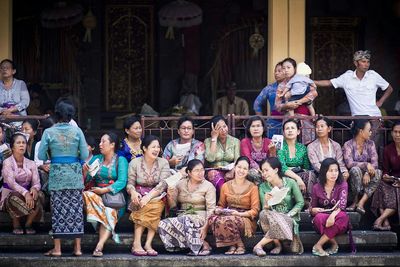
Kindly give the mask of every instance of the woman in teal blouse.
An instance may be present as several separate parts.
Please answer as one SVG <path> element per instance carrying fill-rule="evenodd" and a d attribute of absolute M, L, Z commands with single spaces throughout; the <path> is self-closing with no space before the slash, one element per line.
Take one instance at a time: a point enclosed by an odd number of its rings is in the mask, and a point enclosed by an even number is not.
<path fill-rule="evenodd" d="M 284 141 L 282 147 L 278 152 L 277 155 L 282 165 L 282 171 L 284 175 L 295 180 L 303 193 L 304 198 L 306 199 L 306 207 L 307 209 L 310 198 L 313 185 L 316 181 L 316 177 L 313 171 L 310 170 L 311 166 L 309 160 L 306 146 L 298 142 L 297 138 L 300 133 L 299 123 L 294 119 L 290 119 L 284 122 L 283 127 Z"/>
<path fill-rule="evenodd" d="M 102 250 L 103 250 L 104 244 L 111 235 L 112 234 L 115 242 L 119 243 L 120 241 L 118 236 L 115 232 L 115 227 L 119 218 L 124 214 L 124 207 L 118 211 L 115 209 L 105 206 L 102 200 L 102 195 L 107 193 L 116 194 L 125 188 L 127 183 L 128 165 L 126 158 L 117 156 L 116 151 L 118 147 L 118 137 L 114 132 L 110 132 L 102 136 L 99 146 L 101 154 L 95 156 L 90 160 L 89 164 L 91 164 L 95 161 L 98 160 L 100 164 L 100 168 L 94 176 L 87 175 L 87 180 L 94 179 L 94 186 L 88 191 L 84 191 L 84 200 L 86 209 L 87 221 L 92 223 L 96 229 L 98 223 L 100 223 L 99 230 L 99 240 L 93 253 L 93 256 L 98 257 L 104 256 Z M 88 165 L 84 165 L 85 172 L 88 170 Z"/>
<path fill-rule="evenodd" d="M 259 220 L 261 227 L 265 234 L 261 241 L 255 245 L 253 252 L 258 256 L 265 256 L 266 254 L 262 247 L 273 241 L 276 247 L 269 253 L 274 254 L 279 254 L 282 250 L 282 246 L 280 242 L 284 240 L 288 240 L 292 241 L 290 249 L 294 253 L 300 254 L 303 253 L 303 247 L 299 235 L 299 230 L 300 212 L 304 205 L 304 200 L 298 185 L 293 179 L 282 176 L 282 166 L 277 157 L 272 157 L 265 160 L 261 163 L 262 176 L 265 181 L 259 186 L 260 199 L 262 210 L 259 216 Z M 271 191 L 276 187 L 282 189 L 287 188 L 287 193 L 281 202 L 270 206 L 268 202 L 272 197 Z"/>

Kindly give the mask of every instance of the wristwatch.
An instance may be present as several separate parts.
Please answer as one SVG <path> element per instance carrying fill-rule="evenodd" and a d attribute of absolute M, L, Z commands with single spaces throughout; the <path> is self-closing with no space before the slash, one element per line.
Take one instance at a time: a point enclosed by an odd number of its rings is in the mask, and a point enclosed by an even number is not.
<path fill-rule="evenodd" d="M 218 140 L 215 138 L 211 138 L 211 142 L 216 142 Z"/>

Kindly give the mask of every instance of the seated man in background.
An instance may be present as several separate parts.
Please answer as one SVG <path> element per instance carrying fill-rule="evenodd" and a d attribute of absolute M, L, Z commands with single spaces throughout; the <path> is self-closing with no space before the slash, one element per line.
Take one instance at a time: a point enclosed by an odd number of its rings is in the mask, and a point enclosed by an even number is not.
<path fill-rule="evenodd" d="M 248 105 L 245 99 L 236 96 L 236 83 L 234 82 L 229 82 L 226 86 L 226 96 L 217 99 L 214 107 L 213 114 L 216 115 L 223 115 L 223 116 L 228 114 L 243 115 L 249 115 L 249 110 Z"/>

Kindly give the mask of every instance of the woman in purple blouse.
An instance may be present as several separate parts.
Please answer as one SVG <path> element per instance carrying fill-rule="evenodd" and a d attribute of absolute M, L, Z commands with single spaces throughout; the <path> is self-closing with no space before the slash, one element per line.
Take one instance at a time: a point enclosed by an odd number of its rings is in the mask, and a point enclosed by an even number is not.
<path fill-rule="evenodd" d="M 378 156 L 375 144 L 370 138 L 371 136 L 371 123 L 365 119 L 358 119 L 353 122 L 352 131 L 354 137 L 343 145 L 343 155 L 346 166 L 349 170 L 350 177 L 349 180 L 351 196 L 352 204 L 346 209 L 349 211 L 356 211 L 362 215 L 365 214 L 364 206 L 367 200 L 372 196 L 378 185 L 382 175 L 382 171 L 378 169 Z M 359 195 L 363 195 L 359 201 Z"/>
<path fill-rule="evenodd" d="M 312 197 L 310 212 L 313 217 L 314 215 L 313 224 L 317 232 L 322 235 L 318 242 L 313 246 L 312 253 L 317 256 L 326 256 L 338 253 L 337 252 L 339 247 L 335 237 L 346 232 L 349 227 L 349 218 L 345 211 L 347 202 L 348 185 L 346 181 L 344 181 L 338 162 L 332 158 L 328 158 L 322 161 L 319 176 L 318 178 L 319 182 L 313 186 Z M 331 247 L 325 251 L 323 248 L 324 244 L 329 241 L 331 243 Z"/>

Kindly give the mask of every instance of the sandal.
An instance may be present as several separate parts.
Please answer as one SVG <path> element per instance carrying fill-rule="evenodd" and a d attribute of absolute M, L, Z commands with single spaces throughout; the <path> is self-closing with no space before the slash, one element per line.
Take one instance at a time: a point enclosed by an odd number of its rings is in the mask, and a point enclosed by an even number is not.
<path fill-rule="evenodd" d="M 24 233 L 23 229 L 19 227 L 17 227 L 13 229 L 12 233 L 15 235 L 23 235 Z"/>
<path fill-rule="evenodd" d="M 211 250 L 213 249 L 210 248 L 203 248 L 203 250 L 202 248 L 198 254 L 198 256 L 207 256 L 211 254 Z"/>
<path fill-rule="evenodd" d="M 337 244 L 335 247 L 333 246 L 326 250 L 326 253 L 330 254 L 328 255 L 333 255 L 338 253 L 339 247 Z"/>
<path fill-rule="evenodd" d="M 25 229 L 26 234 L 28 235 L 32 235 L 36 234 L 35 228 L 34 230 L 32 227 L 30 227 L 26 226 Z"/>
<path fill-rule="evenodd" d="M 136 250 L 132 249 L 131 251 L 132 255 L 137 256 L 147 256 L 147 252 L 143 250 Z"/>
<path fill-rule="evenodd" d="M 267 255 L 265 251 L 261 248 L 257 247 L 256 247 L 254 248 L 253 249 L 253 254 L 259 257 L 263 257 Z"/>
<path fill-rule="evenodd" d="M 72 254 L 72 256 L 79 257 L 83 255 L 84 254 L 80 251 L 74 251 Z"/>
<path fill-rule="evenodd" d="M 54 249 L 49 250 L 48 252 L 44 253 L 44 256 L 53 257 L 61 257 L 62 254 L 60 253 L 54 253 Z"/>
<path fill-rule="evenodd" d="M 235 255 L 242 255 L 246 253 L 245 247 L 241 246 L 239 246 L 234 252 Z"/>
<path fill-rule="evenodd" d="M 362 208 L 357 206 L 355 209 L 356 212 L 363 216 L 364 214 L 365 216 L 366 211 Z"/>
<path fill-rule="evenodd" d="M 147 257 L 148 256 L 158 256 L 158 252 L 153 249 L 148 249 L 150 250 L 146 250 Z"/>
<path fill-rule="evenodd" d="M 330 255 L 325 251 L 324 250 L 320 251 L 315 248 L 315 245 L 312 249 L 312 254 L 315 256 L 323 257 L 328 256 Z"/>
<path fill-rule="evenodd" d="M 102 250 L 101 250 L 97 248 L 93 251 L 93 252 L 92 256 L 95 257 L 103 257 L 103 253 Z"/>
<path fill-rule="evenodd" d="M 235 253 L 236 249 L 236 247 L 235 246 L 232 246 L 228 249 L 229 250 L 224 253 L 226 255 L 233 255 Z"/>
<path fill-rule="evenodd" d="M 282 246 L 277 246 L 269 252 L 271 253 L 269 254 L 275 255 L 279 255 L 282 251 Z"/>

